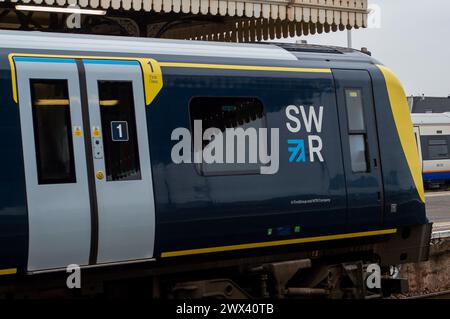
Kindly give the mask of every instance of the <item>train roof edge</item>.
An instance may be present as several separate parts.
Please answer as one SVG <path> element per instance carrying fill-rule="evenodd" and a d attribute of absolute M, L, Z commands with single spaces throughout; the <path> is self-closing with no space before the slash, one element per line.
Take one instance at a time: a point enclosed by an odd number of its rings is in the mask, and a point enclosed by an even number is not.
<path fill-rule="evenodd" d="M 412 113 L 411 116 L 414 125 L 427 124 L 450 124 L 450 112 L 445 112 L 447 113 Z"/>
<path fill-rule="evenodd" d="M 50 50 L 85 51 L 136 54 L 154 54 L 184 56 L 195 56 L 244 59 L 289 61 L 308 60 L 320 60 L 358 62 L 376 64 L 381 64 L 367 54 L 357 50 L 340 47 L 319 45 L 269 42 L 259 43 L 232 43 L 201 41 L 127 37 L 104 35 L 92 35 L 65 33 L 54 33 L 33 31 L 0 30 L 0 48 Z M 235 50 L 241 48 L 246 50 Z"/>

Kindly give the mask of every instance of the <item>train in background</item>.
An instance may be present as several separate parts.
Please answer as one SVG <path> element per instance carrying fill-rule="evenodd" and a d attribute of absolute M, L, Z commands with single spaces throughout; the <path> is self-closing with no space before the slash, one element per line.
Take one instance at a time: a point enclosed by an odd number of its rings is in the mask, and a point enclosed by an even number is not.
<path fill-rule="evenodd" d="M 449 147 L 450 143 L 450 113 L 413 113 L 411 115 L 414 127 L 414 131 L 418 148 L 421 167 L 424 184 L 427 188 L 436 188 L 449 186 L 450 182 L 450 151 Z"/>
<path fill-rule="evenodd" d="M 362 52 L 342 48 L 284 44 L 234 44 L 5 31 L 0 31 L 0 210 L 0 296 L 41 294 L 58 288 L 69 295 L 74 292 L 66 288 L 67 266 L 75 264 L 82 268 L 82 293 L 111 290 L 138 286 L 153 297 L 284 298 L 319 296 L 327 298 L 367 298 L 382 293 L 368 289 L 364 281 L 373 264 L 381 266 L 384 292 L 399 286 L 388 277 L 390 266 L 427 260 L 432 226 L 426 216 L 424 191 L 409 109 L 402 85 L 389 69 Z M 232 128 L 272 132 L 259 145 L 265 150 L 278 151 L 275 169 L 263 175 L 268 161 L 225 164 L 195 160 L 196 156 L 209 150 L 214 142 L 217 152 L 222 153 L 218 136 Z M 181 137 L 188 135 L 202 122 L 199 132 L 204 139 L 185 140 L 186 152 L 176 149 Z M 174 160 L 174 153 L 185 160 Z M 194 153 L 187 149 L 194 143 Z"/>

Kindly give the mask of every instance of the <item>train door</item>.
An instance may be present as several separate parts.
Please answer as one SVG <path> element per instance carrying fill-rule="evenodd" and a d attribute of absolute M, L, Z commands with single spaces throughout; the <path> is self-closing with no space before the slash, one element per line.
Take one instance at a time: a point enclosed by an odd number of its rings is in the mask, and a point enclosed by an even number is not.
<path fill-rule="evenodd" d="M 83 124 L 79 81 L 76 61 L 72 59 L 60 59 L 16 57 L 15 62 L 17 73 L 17 79 L 26 183 L 29 230 L 28 271 L 65 267 L 70 264 L 89 265 L 91 237 L 91 211 L 89 198 L 86 151 L 83 135 Z"/>
<path fill-rule="evenodd" d="M 382 225 L 383 217 L 383 187 L 380 163 L 379 148 L 371 79 L 368 71 L 358 70 L 333 70 L 336 88 L 344 161 L 348 206 L 347 223 L 350 227 L 371 228 Z"/>
<path fill-rule="evenodd" d="M 414 126 L 414 133 L 417 146 L 419 157 L 419 159 L 421 171 L 423 171 L 423 163 L 422 152 L 420 134 L 420 127 L 418 126 Z"/>
<path fill-rule="evenodd" d="M 98 213 L 98 264 L 123 260 L 144 259 L 153 257 L 155 218 L 148 136 L 145 108 L 144 88 L 141 67 L 137 61 L 99 60 L 83 60 L 87 87 L 91 131 L 94 156 L 95 182 L 97 191 Z"/>
<path fill-rule="evenodd" d="M 29 235 L 28 270 L 31 271 L 65 267 L 70 264 L 84 265 L 145 259 L 153 258 L 154 238 L 154 207 L 145 111 L 145 101 L 141 67 L 137 62 L 61 58 L 15 57 L 25 169 L 29 220 Z"/>

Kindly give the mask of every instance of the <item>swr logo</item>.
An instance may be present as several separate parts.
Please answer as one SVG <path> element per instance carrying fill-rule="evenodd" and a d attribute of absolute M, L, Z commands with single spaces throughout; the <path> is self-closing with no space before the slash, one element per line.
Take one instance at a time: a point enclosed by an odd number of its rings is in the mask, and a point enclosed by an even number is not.
<path fill-rule="evenodd" d="M 291 147 L 288 148 L 288 150 L 291 154 L 290 159 L 289 157 L 289 162 L 306 162 L 305 144 L 303 139 L 291 139 L 287 141 L 289 142 L 288 143 Z"/>
<path fill-rule="evenodd" d="M 318 107 L 310 106 L 308 109 L 301 105 L 301 106 L 290 105 L 285 109 L 287 119 L 286 126 L 290 133 L 297 134 L 301 133 L 302 131 L 309 135 L 304 139 L 288 139 L 288 150 L 291 154 L 289 160 L 292 163 L 307 162 L 307 150 L 309 151 L 309 158 L 310 162 L 315 162 L 316 158 L 320 162 L 325 162 L 322 153 L 323 144 L 322 139 L 319 135 L 322 131 L 324 108 L 323 106 Z M 306 149 L 306 139 L 307 143 L 308 149 Z"/>

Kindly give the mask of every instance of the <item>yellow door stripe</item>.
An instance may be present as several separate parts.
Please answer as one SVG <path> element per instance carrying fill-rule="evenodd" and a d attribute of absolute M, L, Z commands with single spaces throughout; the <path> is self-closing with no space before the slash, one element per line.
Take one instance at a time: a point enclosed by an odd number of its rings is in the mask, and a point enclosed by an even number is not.
<path fill-rule="evenodd" d="M 318 73 L 331 73 L 331 69 L 313 68 L 286 67 L 265 66 L 245 65 L 238 65 L 216 64 L 187 63 L 171 62 L 160 62 L 160 66 L 165 67 L 188 68 L 199 68 L 212 69 L 235 70 L 262 71 L 288 72 Z"/>
<path fill-rule="evenodd" d="M 417 146 L 414 135 L 414 130 L 406 95 L 403 86 L 393 72 L 385 66 L 378 65 L 378 67 L 384 75 L 389 97 L 391 108 L 396 126 L 403 150 L 419 196 L 422 202 L 425 202 L 425 196 L 422 175 Z"/>
<path fill-rule="evenodd" d="M 166 252 L 161 253 L 162 258 L 182 256 L 200 254 L 231 251 L 247 249 L 262 248 L 277 246 L 307 243 L 327 241 L 345 239 L 380 235 L 393 234 L 397 233 L 397 229 L 388 229 L 382 230 L 360 232 L 343 234 L 312 237 L 284 240 L 264 242 L 243 244 L 224 246 L 204 248 Z"/>
<path fill-rule="evenodd" d="M 0 275 L 12 275 L 17 273 L 17 269 L 16 268 L 13 268 L 9 269 L 1 269 L 0 271 Z"/>
<path fill-rule="evenodd" d="M 67 55 L 56 55 L 11 53 L 8 57 L 10 65 L 13 96 L 13 100 L 18 104 L 18 93 L 14 57 L 61 58 L 84 59 L 109 60 L 138 61 L 141 67 L 143 74 L 143 79 L 146 105 L 150 105 L 151 103 L 161 90 L 163 86 L 163 81 L 161 69 L 157 60 L 146 58 L 122 57 L 87 56 Z"/>

